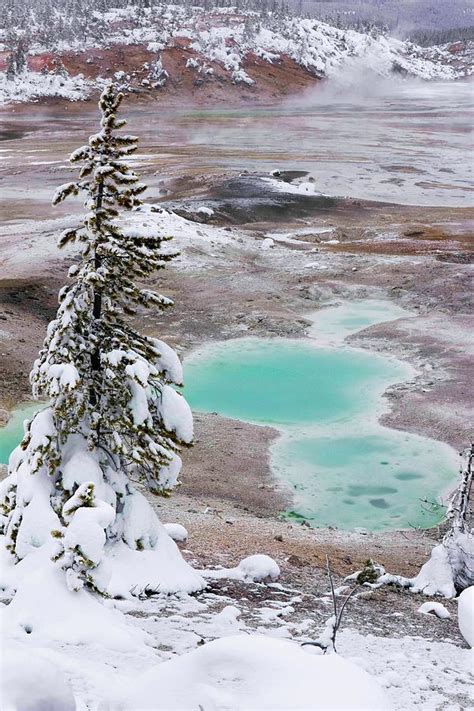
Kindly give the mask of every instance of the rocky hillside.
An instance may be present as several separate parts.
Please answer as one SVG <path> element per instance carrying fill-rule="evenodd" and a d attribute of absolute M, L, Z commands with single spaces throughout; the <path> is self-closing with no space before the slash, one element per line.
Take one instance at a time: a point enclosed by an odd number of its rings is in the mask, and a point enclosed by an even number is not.
<path fill-rule="evenodd" d="M 94 13 L 93 32 L 89 23 L 86 32 L 74 33 L 64 19 L 52 34 L 39 20 L 28 29 L 14 32 L 6 28 L 0 31 L 0 102 L 29 101 L 49 97 L 63 97 L 74 101 L 86 99 L 112 78 L 128 91 L 140 93 L 160 92 L 191 96 L 205 100 L 218 99 L 224 96 L 267 98 L 288 94 L 302 89 L 316 81 L 344 71 L 373 72 L 385 76 L 392 74 L 416 76 L 424 80 L 438 79 L 450 80 L 469 74 L 469 52 L 464 43 L 438 48 L 424 48 L 376 33 L 368 34 L 339 29 L 316 20 L 297 18 L 274 13 L 236 13 L 235 9 L 206 10 L 173 5 L 147 7 L 132 5 Z"/>

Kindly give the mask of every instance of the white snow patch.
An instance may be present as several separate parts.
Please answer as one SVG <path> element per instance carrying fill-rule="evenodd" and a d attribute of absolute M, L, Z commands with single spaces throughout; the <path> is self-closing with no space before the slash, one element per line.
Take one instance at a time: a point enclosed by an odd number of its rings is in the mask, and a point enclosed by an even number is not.
<path fill-rule="evenodd" d="M 224 578 L 247 581 L 255 581 L 253 582 L 263 581 L 267 579 L 276 580 L 280 574 L 280 569 L 277 563 L 269 556 L 265 554 L 255 554 L 244 558 L 235 568 L 224 568 L 217 570 L 204 570 L 200 571 L 205 578 L 218 579 Z"/>
<path fill-rule="evenodd" d="M 0 705 L 3 711 L 76 711 L 76 705 L 71 687 L 61 670 L 54 664 L 35 650 L 35 654 L 25 658 L 25 651 L 21 644 L 9 643 L 3 647 L 0 659 Z"/>
<path fill-rule="evenodd" d="M 274 239 L 267 237 L 262 241 L 261 246 L 262 249 L 267 250 L 273 248 L 275 245 Z"/>
<path fill-rule="evenodd" d="M 308 195 L 320 194 L 315 190 L 315 183 L 310 181 L 305 181 L 297 183 L 289 183 L 272 178 L 262 178 L 262 181 L 269 185 L 274 192 L 279 192 L 291 194 Z"/>
<path fill-rule="evenodd" d="M 164 527 L 169 536 L 176 542 L 183 542 L 187 540 L 188 536 L 188 532 L 186 528 L 180 524 L 176 523 L 165 523 Z"/>
<path fill-rule="evenodd" d="M 438 618 L 443 619 L 447 619 L 451 616 L 449 612 L 443 604 L 438 602 L 429 601 L 424 603 L 418 608 L 418 612 L 422 614 L 429 614 L 434 613 Z"/>
<path fill-rule="evenodd" d="M 470 586 L 461 593 L 458 600 L 458 622 L 460 631 L 462 635 L 472 649 L 474 646 L 474 586 Z"/>
<path fill-rule="evenodd" d="M 314 657 L 293 642 L 256 635 L 239 635 L 213 641 L 187 654 L 161 664 L 133 681 L 133 692 L 128 691 L 124 694 L 121 709 L 138 708 L 142 709 L 192 711 L 198 708 L 228 711 L 270 709 L 310 709 L 315 710 L 344 709 L 348 711 L 354 709 L 381 711 L 390 707 L 387 697 L 374 678 L 351 662 L 335 655 Z"/>
<path fill-rule="evenodd" d="M 208 216 L 212 216 L 214 214 L 214 210 L 213 209 L 206 206 L 201 206 L 197 209 L 197 213 L 200 214 Z"/>

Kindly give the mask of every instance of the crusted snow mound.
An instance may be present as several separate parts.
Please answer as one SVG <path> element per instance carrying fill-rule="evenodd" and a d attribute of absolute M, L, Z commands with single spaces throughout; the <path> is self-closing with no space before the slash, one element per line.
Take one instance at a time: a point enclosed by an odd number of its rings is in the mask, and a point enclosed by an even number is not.
<path fill-rule="evenodd" d="M 236 566 L 232 568 L 224 568 L 213 570 L 204 570 L 200 571 L 205 578 L 214 579 L 233 579 L 237 580 L 258 582 L 268 580 L 276 580 L 280 574 L 280 569 L 277 563 L 269 556 L 265 554 L 255 554 L 245 558 Z"/>
<path fill-rule="evenodd" d="M 188 536 L 188 532 L 185 527 L 180 524 L 176 523 L 168 523 L 163 525 L 169 536 L 175 541 L 179 542 L 183 542 L 187 540 Z"/>
<path fill-rule="evenodd" d="M 134 708 L 173 711 L 186 711 L 201 708 L 210 711 L 224 710 L 228 711 L 270 709 L 307 709 L 315 710 L 343 709 L 347 711 L 355 709 L 381 711 L 390 707 L 386 697 L 374 678 L 353 663 L 337 655 L 313 656 L 292 642 L 255 635 L 241 635 L 215 640 L 189 653 L 165 662 L 134 680 L 133 692 L 126 692 L 117 707 L 122 710 Z"/>
<path fill-rule="evenodd" d="M 438 602 L 429 601 L 424 603 L 418 608 L 418 612 L 422 614 L 433 614 L 437 617 L 441 619 L 446 619 L 450 618 L 450 613 L 443 604 Z"/>
<path fill-rule="evenodd" d="M 472 649 L 474 646 L 474 586 L 467 588 L 460 594 L 458 602 L 458 622 L 460 631 L 464 638 Z"/>
<path fill-rule="evenodd" d="M 240 562 L 238 568 L 246 580 L 247 579 L 255 581 L 259 581 L 268 578 L 275 580 L 280 576 L 280 569 L 278 565 L 270 556 L 263 554 L 256 554 L 247 557 Z"/>
<path fill-rule="evenodd" d="M 58 667 L 50 661 L 44 658 L 36 651 L 26 659 L 22 646 L 9 645 L 3 648 L 0 660 L 0 706 L 3 711 L 76 711 L 76 705 L 71 688 Z"/>

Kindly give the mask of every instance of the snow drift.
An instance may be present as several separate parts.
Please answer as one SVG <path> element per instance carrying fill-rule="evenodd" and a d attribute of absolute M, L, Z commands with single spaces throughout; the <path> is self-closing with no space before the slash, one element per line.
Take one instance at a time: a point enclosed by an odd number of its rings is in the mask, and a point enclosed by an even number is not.
<path fill-rule="evenodd" d="M 371 676 L 352 662 L 335 655 L 314 656 L 292 642 L 255 635 L 241 635 L 215 640 L 194 651 L 163 663 L 133 681 L 133 690 L 122 693 L 118 708 L 123 711 L 133 708 L 169 711 L 195 711 L 198 707 L 210 711 L 218 711 L 298 709 L 325 710 L 333 709 L 379 711 L 390 708 L 385 694 Z"/>

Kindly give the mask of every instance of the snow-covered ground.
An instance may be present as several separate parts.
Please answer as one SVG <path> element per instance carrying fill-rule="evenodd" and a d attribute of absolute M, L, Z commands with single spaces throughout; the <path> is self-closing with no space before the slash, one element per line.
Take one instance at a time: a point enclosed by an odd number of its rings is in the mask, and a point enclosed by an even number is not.
<path fill-rule="evenodd" d="M 444 642 L 418 636 L 382 637 L 369 630 L 363 634 L 351 629 L 350 608 L 337 641 L 339 656 L 321 657 L 315 647 L 299 647 L 302 642 L 314 640 L 322 630 L 321 618 L 309 613 L 298 591 L 275 582 L 249 582 L 238 590 L 225 582 L 226 571 L 222 569 L 220 585 L 196 595 L 158 596 L 150 599 L 95 602 L 78 597 L 76 620 L 65 619 L 58 628 L 58 610 L 63 610 L 64 599 L 76 594 L 57 587 L 49 602 L 42 597 L 42 625 L 18 618 L 18 603 L 14 612 L 4 607 L 2 625 L 4 632 L 2 709 L 20 711 L 44 707 L 24 705 L 27 698 L 30 704 L 37 690 L 58 696 L 57 706 L 46 707 L 58 711 L 72 709 L 68 684 L 72 687 L 78 711 L 96 711 L 99 707 L 108 711 L 136 711 L 144 709 L 207 709 L 217 710 L 256 709 L 383 709 L 468 709 L 472 685 L 472 651 L 462 648 L 447 637 Z M 319 598 L 330 616 L 333 603 L 326 593 Z M 25 668 L 24 658 L 34 661 Z M 447 622 L 437 619 L 440 628 Z"/>
<path fill-rule="evenodd" d="M 71 101 L 77 101 L 86 99 L 92 91 L 97 90 L 101 83 L 97 81 L 86 80 L 83 75 L 71 76 L 60 76 L 52 74 L 43 74 L 36 72 L 26 71 L 13 80 L 9 80 L 4 73 L 0 72 L 0 103 L 33 101 L 39 98 L 54 97 L 61 97 Z"/>

